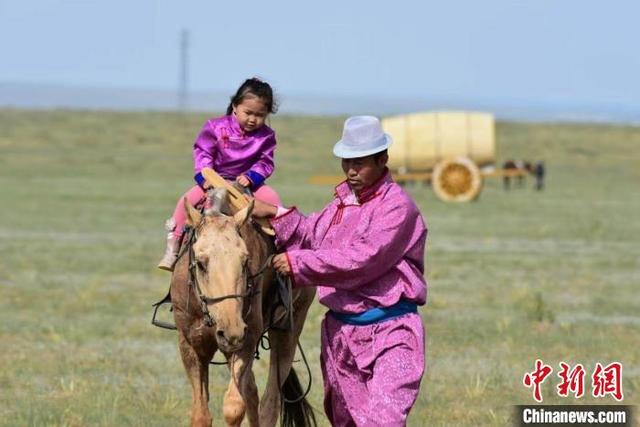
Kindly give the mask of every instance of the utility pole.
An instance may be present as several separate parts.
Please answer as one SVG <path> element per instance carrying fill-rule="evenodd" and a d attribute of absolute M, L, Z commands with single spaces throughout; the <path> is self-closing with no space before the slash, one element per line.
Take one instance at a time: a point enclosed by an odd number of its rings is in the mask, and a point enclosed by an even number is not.
<path fill-rule="evenodd" d="M 179 81 L 178 104 L 179 111 L 184 112 L 187 110 L 188 104 L 188 67 L 189 33 L 187 29 L 183 29 L 181 33 L 180 42 L 180 76 Z"/>

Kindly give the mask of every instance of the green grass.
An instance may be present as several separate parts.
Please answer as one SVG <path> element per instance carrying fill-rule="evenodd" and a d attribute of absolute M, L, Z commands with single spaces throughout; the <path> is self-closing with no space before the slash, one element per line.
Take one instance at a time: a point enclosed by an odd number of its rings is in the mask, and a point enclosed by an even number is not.
<path fill-rule="evenodd" d="M 0 425 L 68 426 L 92 425 L 187 425 L 191 394 L 177 353 L 176 334 L 150 326 L 150 305 L 167 290 L 169 275 L 153 268 L 164 248 L 162 225 L 180 195 L 191 183 L 191 143 L 206 116 L 159 113 L 119 113 L 0 110 Z M 539 357 L 557 371 L 559 361 L 584 364 L 589 376 L 596 362 L 621 361 L 626 404 L 640 403 L 640 128 L 630 127 L 552 124 L 498 123 L 498 158 L 546 159 L 548 167 L 548 188 L 539 194 L 528 187 L 504 193 L 498 180 L 487 182 L 478 202 L 459 205 L 440 203 L 427 187 L 408 186 L 430 227 L 426 260 L 430 302 L 421 311 L 428 333 L 428 370 L 408 424 L 438 426 L 508 425 L 512 405 L 533 403 L 531 392 L 522 386 L 522 377 Z M 343 118 L 275 117 L 271 121 L 279 136 L 277 173 L 269 182 L 279 190 L 285 202 L 308 212 L 321 208 L 332 196 L 332 188 L 304 184 L 309 175 L 337 173 L 340 167 L 330 150 L 340 133 Z M 322 413 L 322 390 L 318 359 L 319 326 L 324 310 L 314 303 L 302 338 L 313 367 L 312 404 Z M 211 383 L 213 417 L 219 421 L 219 405 L 228 377 L 224 368 L 212 368 Z M 576 403 L 575 399 L 554 397 L 555 374 L 543 387 L 545 403 Z M 259 382 L 264 384 L 266 354 L 255 366 Z M 578 402 L 614 403 L 612 399 L 585 398 Z"/>

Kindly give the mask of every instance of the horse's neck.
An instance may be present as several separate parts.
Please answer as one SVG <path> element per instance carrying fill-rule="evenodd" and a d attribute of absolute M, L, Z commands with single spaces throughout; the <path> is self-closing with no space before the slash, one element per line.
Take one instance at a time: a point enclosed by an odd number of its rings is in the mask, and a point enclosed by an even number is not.
<path fill-rule="evenodd" d="M 242 230 L 242 234 L 249 253 L 251 258 L 251 269 L 254 273 L 261 269 L 269 256 L 275 252 L 275 247 L 272 238 L 261 232 L 255 224 L 251 223 L 245 223 Z"/>

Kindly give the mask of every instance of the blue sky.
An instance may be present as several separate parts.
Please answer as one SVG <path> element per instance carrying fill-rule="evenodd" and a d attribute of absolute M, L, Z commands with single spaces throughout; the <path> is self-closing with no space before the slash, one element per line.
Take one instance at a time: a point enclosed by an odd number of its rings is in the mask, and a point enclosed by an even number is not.
<path fill-rule="evenodd" d="M 256 2 L 116 0 L 104 1 L 0 0 L 0 82 L 48 83 L 84 86 L 174 89 L 178 81 L 178 41 L 181 28 L 189 29 L 191 37 L 190 89 L 232 92 L 245 77 L 258 75 L 273 83 L 279 93 L 394 97 L 515 104 L 539 104 L 606 105 L 640 109 L 640 46 L 640 1 L 546 0 L 512 1 L 350 1 L 324 0 L 320 2 L 288 1 Z"/>

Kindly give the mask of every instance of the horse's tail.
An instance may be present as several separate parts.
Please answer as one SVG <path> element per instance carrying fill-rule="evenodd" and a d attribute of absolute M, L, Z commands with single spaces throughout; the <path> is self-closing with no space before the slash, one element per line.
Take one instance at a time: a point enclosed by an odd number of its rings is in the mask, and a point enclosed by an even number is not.
<path fill-rule="evenodd" d="M 297 375 L 293 367 L 292 367 L 287 378 L 282 386 L 281 395 L 282 406 L 281 417 L 281 426 L 286 427 L 309 426 L 316 427 L 317 423 L 312 406 L 307 401 Z"/>

